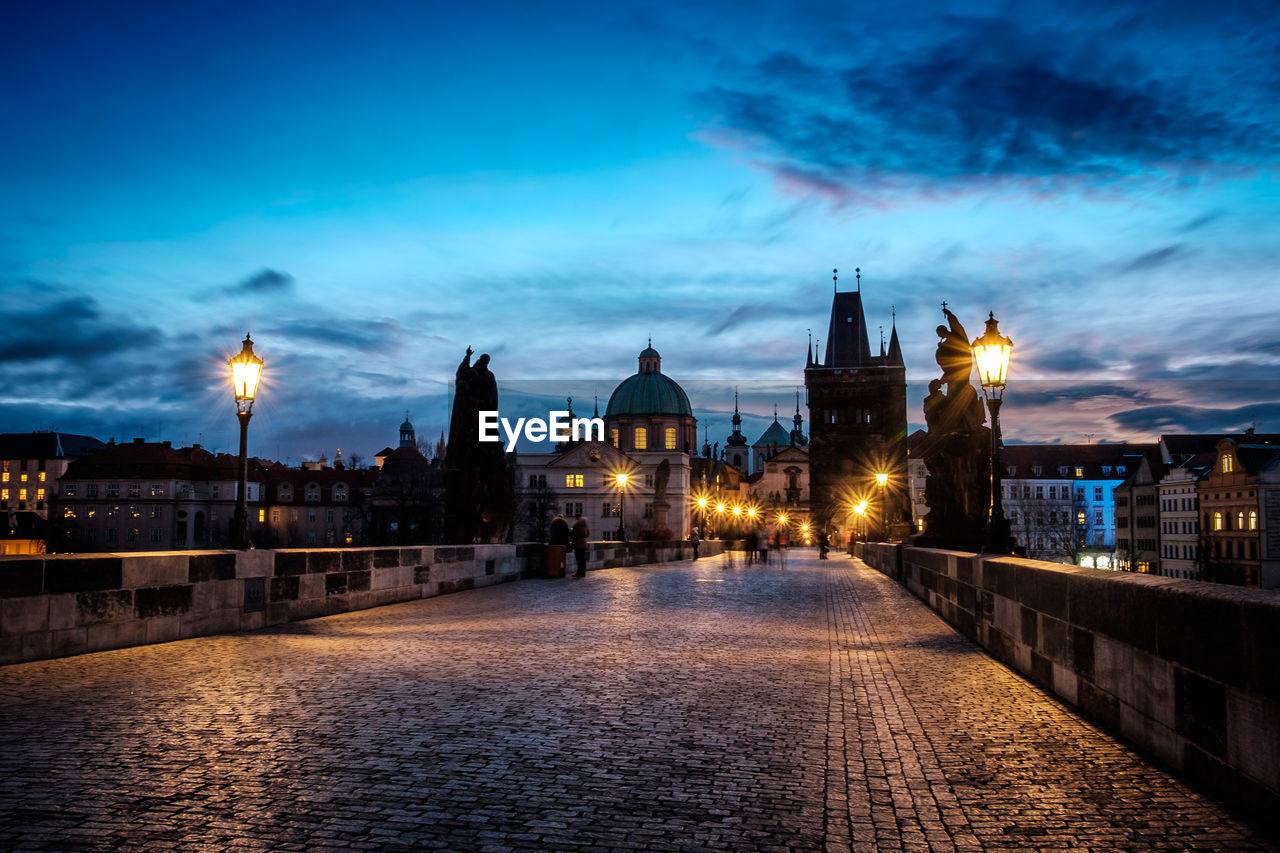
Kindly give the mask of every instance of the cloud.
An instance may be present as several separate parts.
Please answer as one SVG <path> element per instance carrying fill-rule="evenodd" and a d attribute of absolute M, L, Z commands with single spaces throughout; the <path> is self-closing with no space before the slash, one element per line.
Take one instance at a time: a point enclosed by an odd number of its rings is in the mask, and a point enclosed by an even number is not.
<path fill-rule="evenodd" d="M 1140 255 L 1121 267 L 1118 273 L 1126 274 L 1154 269 L 1169 263 L 1176 256 L 1183 253 L 1183 244 L 1175 244 Z"/>
<path fill-rule="evenodd" d="M 263 269 L 249 276 L 237 284 L 224 289 L 225 294 L 264 294 L 285 292 L 291 290 L 296 282 L 290 274 L 267 268 Z"/>
<path fill-rule="evenodd" d="M 5 308 L 7 332 L 0 341 L 0 361 L 28 362 L 49 359 L 76 360 L 153 347 L 165 338 L 156 327 L 137 326 L 126 320 L 111 317 L 103 313 L 96 299 L 89 296 L 59 297 L 43 306 L 24 310 L 0 302 Z"/>
<path fill-rule="evenodd" d="M 339 346 L 364 352 L 377 352 L 393 348 L 403 334 L 403 329 L 394 320 L 371 321 L 338 319 L 338 318 L 318 316 L 312 319 L 290 321 L 268 330 L 267 334 L 274 334 L 289 338 L 315 342 L 328 346 Z"/>
<path fill-rule="evenodd" d="M 913 34 L 919 44 L 885 36 L 850 64 L 776 51 L 697 95 L 696 102 L 714 111 L 713 125 L 764 156 L 761 163 L 781 179 L 844 204 L 840 188 L 870 193 L 885 189 L 879 182 L 901 174 L 935 182 L 1054 180 L 1068 175 L 1096 185 L 1122 177 L 1149 177 L 1275 162 L 1275 142 L 1280 136 L 1280 121 L 1272 110 L 1243 106 L 1230 85 L 1215 93 L 1201 85 L 1194 90 L 1160 63 L 1140 61 L 1140 53 L 1111 45 L 1122 41 L 1085 30 L 1054 30 L 1029 15 L 1026 21 L 946 16 L 939 28 Z M 1233 81 L 1262 88 L 1267 76 L 1259 71 L 1255 81 L 1245 69 Z"/>
<path fill-rule="evenodd" d="M 1230 408 L 1213 408 L 1184 405 L 1167 405 L 1149 406 L 1117 412 L 1108 416 L 1108 421 L 1123 430 L 1174 433 L 1181 432 L 1206 433 L 1239 431 L 1254 426 L 1260 432 L 1274 432 L 1280 430 L 1280 403 L 1259 403 Z"/>

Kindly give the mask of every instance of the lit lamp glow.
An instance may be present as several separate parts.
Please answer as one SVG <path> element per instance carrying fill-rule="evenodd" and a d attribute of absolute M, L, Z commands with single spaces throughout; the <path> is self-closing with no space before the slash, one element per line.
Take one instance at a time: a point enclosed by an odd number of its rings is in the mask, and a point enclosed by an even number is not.
<path fill-rule="evenodd" d="M 247 428 L 252 415 L 252 409 L 264 362 L 255 355 L 249 334 L 245 335 L 241 352 L 229 361 L 240 429 L 238 486 L 236 507 L 229 538 L 233 547 L 240 549 L 252 547 L 247 510 Z"/>
<path fill-rule="evenodd" d="M 980 382 L 991 416 L 991 473 L 987 552 L 992 553 L 1007 553 L 1011 547 L 1009 527 L 1003 511 L 1000 478 L 999 449 L 1001 445 L 999 419 L 999 412 L 1006 383 L 1012 348 L 1012 340 L 998 332 L 998 322 L 990 311 L 984 334 L 972 342 L 971 347 Z"/>
<path fill-rule="evenodd" d="M 618 489 L 620 498 L 619 503 L 619 539 L 623 542 L 627 542 L 627 537 L 625 527 L 625 501 L 626 487 L 629 481 L 629 477 L 627 473 L 621 472 L 615 475 L 615 482 Z"/>
<path fill-rule="evenodd" d="M 877 472 L 875 475 L 875 481 L 880 490 L 880 506 L 879 515 L 880 537 L 881 541 L 889 541 L 888 511 L 888 507 L 886 499 L 886 488 L 889 477 L 888 472 Z"/>

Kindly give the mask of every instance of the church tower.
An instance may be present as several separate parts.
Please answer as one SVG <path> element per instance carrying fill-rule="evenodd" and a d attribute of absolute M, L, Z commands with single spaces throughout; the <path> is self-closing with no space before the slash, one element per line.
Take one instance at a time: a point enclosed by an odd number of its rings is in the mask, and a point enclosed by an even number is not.
<path fill-rule="evenodd" d="M 810 348 L 804 372 L 810 419 L 810 494 L 814 518 L 821 523 L 848 528 L 850 524 L 850 499 L 869 500 L 869 531 L 879 530 L 882 521 L 893 523 L 909 519 L 906 446 L 907 417 L 905 368 L 896 331 L 896 316 L 888 352 L 872 356 L 860 292 L 860 269 L 855 292 L 834 292 L 825 350 L 816 353 Z M 887 487 L 877 487 L 876 473 L 889 474 Z"/>

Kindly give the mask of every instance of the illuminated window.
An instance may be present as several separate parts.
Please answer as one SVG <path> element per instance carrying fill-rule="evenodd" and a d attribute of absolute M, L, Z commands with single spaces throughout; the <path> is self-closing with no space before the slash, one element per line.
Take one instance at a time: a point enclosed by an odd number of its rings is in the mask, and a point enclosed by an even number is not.
<path fill-rule="evenodd" d="M 37 491 L 37 501 L 45 501 L 45 489 L 40 487 Z"/>
<path fill-rule="evenodd" d="M 1222 473 L 1232 473 L 1234 469 L 1234 457 L 1230 454 L 1225 454 L 1222 458 Z"/>
<path fill-rule="evenodd" d="M 76 514 L 73 508 L 69 507 L 64 509 L 63 517 L 69 519 L 76 518 Z"/>
<path fill-rule="evenodd" d="M 6 469 L 0 476 L 0 482 L 6 483 L 10 482 L 10 474 Z"/>
<path fill-rule="evenodd" d="M 1256 509 L 1249 512 L 1248 523 L 1248 530 L 1253 531 L 1257 530 L 1258 517 Z"/>
<path fill-rule="evenodd" d="M 153 519 L 159 519 L 163 517 L 163 507 L 159 506 L 154 506 L 150 508 L 149 517 Z"/>
<path fill-rule="evenodd" d="M 670 450 L 675 450 L 677 447 L 677 430 L 673 427 L 667 427 L 665 430 L 665 449 Z"/>
<path fill-rule="evenodd" d="M 138 507 L 130 505 L 129 510 L 129 516 L 132 518 L 139 518 L 141 514 Z"/>
<path fill-rule="evenodd" d="M 38 482 L 46 482 L 46 471 L 39 471 L 37 477 Z"/>
<path fill-rule="evenodd" d="M 266 510 L 261 508 L 260 507 L 258 515 L 258 522 L 261 523 L 265 521 L 266 517 Z"/>
<path fill-rule="evenodd" d="M 1245 524 L 1245 515 L 1243 511 L 1239 511 L 1237 514 L 1236 523 L 1236 529 L 1241 530 L 1246 529 Z"/>
<path fill-rule="evenodd" d="M 128 497 L 139 497 L 141 492 L 140 485 L 136 483 L 131 483 L 128 487 Z"/>
<path fill-rule="evenodd" d="M 96 507 L 91 505 L 86 507 L 86 513 L 88 518 L 94 518 L 96 515 Z"/>
<path fill-rule="evenodd" d="M 62 487 L 62 494 L 67 497 L 75 497 L 77 494 L 77 486 L 73 484 L 64 484 Z"/>
<path fill-rule="evenodd" d="M 1086 523 L 1087 516 L 1085 511 L 1082 510 L 1077 513 L 1077 524 L 1083 527 Z"/>
<path fill-rule="evenodd" d="M 611 428 L 609 432 L 610 434 L 609 441 L 611 445 L 617 447 L 619 442 L 619 430 L 616 428 Z"/>
<path fill-rule="evenodd" d="M 1216 531 L 1223 529 L 1223 517 L 1221 511 L 1214 511 L 1213 516 L 1212 529 Z"/>
<path fill-rule="evenodd" d="M 565 474 L 565 487 L 570 488 L 584 487 L 584 476 L 581 474 Z"/>
<path fill-rule="evenodd" d="M 28 490 L 24 488 L 19 490 L 19 501 L 26 501 L 28 497 Z"/>
<path fill-rule="evenodd" d="M 7 502 L 10 498 L 9 489 L 5 488 L 6 489 L 0 489 L 0 500 Z"/>
<path fill-rule="evenodd" d="M 114 519 L 119 517 L 119 513 L 120 509 L 119 505 L 108 506 L 106 516 L 107 514 L 107 518 Z"/>
<path fill-rule="evenodd" d="M 634 431 L 634 450 L 647 450 L 647 428 L 643 427 L 637 427 Z"/>
<path fill-rule="evenodd" d="M 165 488 L 163 484 L 152 484 L 150 490 L 151 497 L 156 497 L 163 496 L 165 492 Z"/>
<path fill-rule="evenodd" d="M 28 482 L 28 474 L 24 471 L 20 473 L 19 478 L 20 482 Z"/>

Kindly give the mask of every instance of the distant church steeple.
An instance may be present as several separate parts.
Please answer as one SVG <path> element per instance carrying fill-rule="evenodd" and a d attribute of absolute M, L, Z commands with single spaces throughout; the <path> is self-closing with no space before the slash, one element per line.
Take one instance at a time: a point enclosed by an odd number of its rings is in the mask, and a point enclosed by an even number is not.
<path fill-rule="evenodd" d="M 416 447 L 416 441 L 414 428 L 412 424 L 409 420 L 409 413 L 406 411 L 405 421 L 400 425 L 400 438 L 399 447 Z"/>
<path fill-rule="evenodd" d="M 738 392 L 735 388 L 735 402 L 734 413 L 732 417 L 733 431 L 726 441 L 726 446 L 746 446 L 748 442 L 746 438 L 741 432 L 742 419 L 739 411 Z"/>

